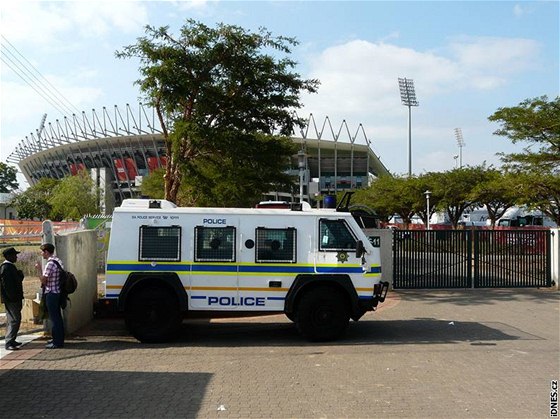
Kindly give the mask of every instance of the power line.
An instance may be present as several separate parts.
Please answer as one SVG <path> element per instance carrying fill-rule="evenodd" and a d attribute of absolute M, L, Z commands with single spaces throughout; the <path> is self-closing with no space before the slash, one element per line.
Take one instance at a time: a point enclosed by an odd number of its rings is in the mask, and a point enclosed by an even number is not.
<path fill-rule="evenodd" d="M 2 54 L 2 61 L 9 67 L 27 84 L 31 87 L 44 99 L 52 105 L 63 114 L 68 116 L 75 113 L 79 113 L 79 111 L 52 83 L 41 74 L 39 70 L 30 63 L 5 36 L 1 35 L 5 48 L 1 48 Z M 22 58 L 25 62 L 19 59 L 18 56 Z M 12 50 L 6 47 L 7 44 Z M 40 79 L 44 80 L 45 84 Z"/>

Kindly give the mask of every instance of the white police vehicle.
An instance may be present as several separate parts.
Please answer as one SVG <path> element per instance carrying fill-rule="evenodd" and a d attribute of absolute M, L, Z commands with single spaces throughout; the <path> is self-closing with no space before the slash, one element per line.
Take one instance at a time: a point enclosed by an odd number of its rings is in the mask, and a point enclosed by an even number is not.
<path fill-rule="evenodd" d="M 349 212 L 313 209 L 305 202 L 294 210 L 277 205 L 252 209 L 232 208 L 182 208 L 164 200 L 127 199 L 113 214 L 106 268 L 105 301 L 124 313 L 126 324 L 131 333 L 141 342 L 162 342 L 170 339 L 176 334 L 184 317 L 203 314 L 209 317 L 227 314 L 246 315 L 284 313 L 294 322 L 302 335 L 313 341 L 333 340 L 341 336 L 347 328 L 350 318 L 357 321 L 365 312 L 373 310 L 385 299 L 389 283 L 381 282 L 380 250 L 373 247 Z"/>

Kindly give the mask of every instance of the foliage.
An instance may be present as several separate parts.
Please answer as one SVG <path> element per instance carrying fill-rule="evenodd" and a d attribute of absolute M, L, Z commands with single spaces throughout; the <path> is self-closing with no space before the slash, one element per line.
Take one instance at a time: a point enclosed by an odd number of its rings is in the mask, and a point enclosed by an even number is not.
<path fill-rule="evenodd" d="M 516 190 L 518 194 L 520 203 L 530 208 L 540 210 L 544 214 L 551 218 L 556 224 L 560 226 L 560 177 L 554 174 L 533 171 L 524 173 L 517 175 L 519 182 L 519 186 Z"/>
<path fill-rule="evenodd" d="M 15 190 L 19 187 L 16 177 L 17 173 L 17 169 L 4 163 L 0 162 L 0 193 L 7 193 L 11 192 Z"/>
<path fill-rule="evenodd" d="M 522 153 L 502 154 L 503 161 L 511 168 L 524 171 L 536 168 L 552 173 L 560 174 L 560 96 L 553 100 L 549 101 L 547 95 L 537 98 L 525 100 L 515 107 L 500 108 L 487 119 L 501 124 L 501 128 L 494 132 L 495 135 L 504 136 L 510 139 L 513 143 L 524 142 L 529 144 Z"/>
<path fill-rule="evenodd" d="M 259 174 L 268 171 L 266 182 L 284 183 L 283 167 L 275 164 L 276 174 L 269 167 L 269 162 L 260 160 L 251 141 L 258 139 L 257 132 L 269 136 L 269 141 L 274 142 L 273 134 L 291 135 L 294 124 L 303 124 L 292 111 L 301 107 L 299 96 L 302 91 L 315 92 L 319 83 L 315 80 L 302 80 L 298 74 L 291 71 L 297 63 L 287 57 L 297 43 L 293 38 L 275 37 L 263 28 L 255 34 L 237 26 L 220 24 L 214 29 L 188 18 L 177 37 L 171 34 L 168 27 L 146 27 L 146 35 L 116 54 L 120 58 L 139 58 L 141 78 L 136 82 L 147 100 L 155 109 L 161 124 L 168 156 L 164 182 L 166 199 L 177 203 L 181 184 L 184 180 L 190 183 L 186 190 L 192 190 L 192 182 L 210 186 L 205 189 L 206 196 L 199 190 L 187 196 L 195 203 L 215 200 L 219 190 L 232 192 L 236 185 L 240 187 L 249 179 L 254 185 Z M 226 176 L 216 177 L 216 164 L 221 158 L 233 175 L 240 175 L 240 179 L 230 178 L 222 185 L 218 185 Z M 284 153 L 275 156 L 277 162 L 287 162 L 287 149 L 279 145 L 277 150 Z M 233 167 L 233 159 L 242 161 L 243 167 Z M 256 173 L 249 175 L 246 171 L 251 167 Z M 273 54 L 285 54 L 286 57 L 276 58 Z"/>
<path fill-rule="evenodd" d="M 141 192 L 142 196 L 154 199 L 164 199 L 164 182 L 163 177 L 165 173 L 165 169 L 161 168 L 158 168 L 143 178 L 141 186 Z"/>
<path fill-rule="evenodd" d="M 372 183 L 369 188 L 357 191 L 354 201 L 366 205 L 374 210 L 381 219 L 388 219 L 395 214 L 399 214 L 406 226 L 410 224 L 412 216 L 421 209 L 422 204 L 417 197 L 422 196 L 421 185 L 417 178 L 413 177 L 409 178 L 396 176 L 381 176 Z"/>
<path fill-rule="evenodd" d="M 229 131 L 228 135 L 218 141 L 214 141 L 214 152 L 210 153 L 206 159 L 197 159 L 192 171 L 186 180 L 190 193 L 191 201 L 206 206 L 231 207 L 251 207 L 260 201 L 263 193 L 275 190 L 287 190 L 293 185 L 293 178 L 284 172 L 289 163 L 289 156 L 296 152 L 296 147 L 289 137 L 277 137 L 261 134 L 243 134 Z M 226 151 L 237 146 L 245 151 L 242 153 L 231 153 Z"/>
<path fill-rule="evenodd" d="M 31 186 L 23 192 L 17 193 L 11 204 L 16 208 L 20 219 L 37 219 L 44 220 L 50 218 L 52 206 L 49 201 L 53 194 L 53 191 L 60 180 L 47 178 L 41 178 L 36 184 Z M 55 221 L 59 220 L 53 219 Z"/>
<path fill-rule="evenodd" d="M 494 134 L 507 137 L 513 143 L 524 142 L 528 144 L 523 153 L 503 154 L 502 159 L 506 164 L 516 175 L 518 184 L 514 187 L 520 203 L 530 208 L 535 208 L 540 210 L 558 223 L 560 207 L 560 96 L 553 100 L 549 101 L 547 95 L 525 100 L 515 107 L 499 108 L 488 120 L 501 123 L 501 127 Z"/>
<path fill-rule="evenodd" d="M 488 212 L 488 217 L 493 228 L 498 219 L 504 215 L 507 210 L 517 204 L 519 200 L 520 181 L 519 177 L 510 173 L 503 173 L 495 169 L 488 169 L 482 178 L 474 187 L 471 192 L 471 200 L 485 206 Z"/>
<path fill-rule="evenodd" d="M 439 210 L 445 211 L 453 227 L 456 228 L 465 210 L 469 208 L 481 205 L 473 193 L 475 186 L 486 179 L 486 174 L 488 170 L 484 165 L 472 167 L 468 166 L 441 173 L 433 173 L 432 182 L 432 190 L 434 194 L 440 200 L 437 206 Z"/>
<path fill-rule="evenodd" d="M 62 179 L 55 187 L 49 201 L 52 207 L 51 212 L 51 218 L 58 220 L 64 219 L 69 220 L 78 220 L 88 214 L 95 214 L 99 212 L 99 193 L 94 182 L 85 170 L 74 176 L 68 176 Z"/>

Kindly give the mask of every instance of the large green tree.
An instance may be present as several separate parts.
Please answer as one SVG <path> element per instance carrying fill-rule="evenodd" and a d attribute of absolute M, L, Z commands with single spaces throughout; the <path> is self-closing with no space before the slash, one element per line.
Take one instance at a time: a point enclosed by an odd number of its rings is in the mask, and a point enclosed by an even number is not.
<path fill-rule="evenodd" d="M 0 162 L 0 193 L 6 193 L 11 192 L 15 190 L 19 187 L 16 176 L 17 174 L 17 169 L 4 163 Z"/>
<path fill-rule="evenodd" d="M 356 202 L 366 205 L 372 209 L 383 219 L 387 219 L 397 213 L 402 219 L 407 228 L 414 214 L 422 210 L 422 205 L 424 201 L 422 199 L 423 193 L 422 189 L 423 185 L 414 177 L 394 176 L 381 176 L 373 182 L 368 188 L 358 191 L 354 200 Z"/>
<path fill-rule="evenodd" d="M 457 228 L 459 222 L 466 209 L 482 205 L 473 194 L 473 190 L 477 184 L 485 180 L 488 169 L 484 165 L 472 167 L 468 166 L 441 173 L 436 173 L 432 174 L 432 191 L 439 201 L 438 208 L 446 213 L 453 227 Z"/>
<path fill-rule="evenodd" d="M 501 127 L 493 133 L 508 138 L 513 143 L 526 143 L 526 147 L 522 153 L 501 154 L 503 161 L 512 168 L 525 171 L 536 169 L 552 173 L 560 174 L 560 96 L 553 100 L 549 101 L 547 96 L 524 100 L 517 106 L 500 108 L 487 119 L 499 123 Z"/>
<path fill-rule="evenodd" d="M 559 221 L 560 203 L 560 95 L 553 100 L 549 100 L 547 95 L 523 101 L 517 106 L 498 109 L 494 114 L 490 116 L 488 120 L 500 123 L 500 128 L 494 134 L 508 138 L 513 143 L 523 143 L 527 144 L 522 153 L 503 154 L 502 159 L 510 170 L 514 171 L 522 182 L 516 190 L 519 195 L 519 201 L 528 207 L 539 209 L 558 223 Z"/>
<path fill-rule="evenodd" d="M 54 189 L 59 182 L 57 179 L 45 178 L 41 178 L 36 184 L 31 186 L 24 191 L 16 194 L 15 198 L 13 199 L 12 204 L 16 208 L 20 219 L 38 219 L 43 220 L 51 218 L 51 214 L 52 206 L 49 201 L 53 194 Z"/>
<path fill-rule="evenodd" d="M 517 190 L 518 198 L 518 202 L 532 209 L 538 209 L 545 215 L 552 219 L 556 224 L 560 226 L 560 177 L 555 174 L 531 171 L 521 173 L 517 175 L 519 182 L 519 186 Z"/>
<path fill-rule="evenodd" d="M 496 169 L 490 168 L 483 175 L 475 185 L 471 192 L 470 197 L 472 201 L 476 202 L 487 209 L 490 222 L 492 227 L 494 227 L 498 219 L 503 216 L 508 209 L 516 205 L 519 201 L 520 195 L 521 179 L 517 175 L 507 172 L 503 172 Z"/>
<path fill-rule="evenodd" d="M 289 56 L 292 47 L 298 44 L 295 39 L 281 36 L 274 36 L 264 28 L 255 33 L 236 26 L 220 24 L 214 29 L 189 18 L 175 37 L 167 27 L 146 26 L 146 35 L 115 54 L 120 58 L 139 58 L 141 78 L 137 82 L 148 103 L 154 107 L 163 131 L 168 157 L 164 179 L 165 198 L 177 202 L 182 183 L 186 180 L 190 187 L 185 188 L 197 194 L 190 197 L 194 203 L 211 200 L 220 189 L 234 190 L 235 178 L 230 178 L 227 185 L 218 186 L 223 175 L 240 176 L 236 184 L 241 185 L 250 178 L 255 195 L 266 192 L 275 184 L 285 183 L 284 167 L 259 158 L 253 142 L 259 143 L 262 135 L 268 136 L 267 149 L 277 161 L 284 163 L 293 152 L 292 145 L 280 140 L 275 141 L 275 134 L 290 135 L 295 125 L 304 122 L 295 116 L 294 110 L 301 107 L 300 96 L 301 92 L 316 92 L 318 80 L 304 80 L 292 70 L 296 64 Z M 193 185 L 213 185 L 208 189 L 210 196 L 203 197 L 200 190 L 193 189 Z M 230 168 L 225 173 L 214 169 L 221 158 Z M 250 176 L 249 170 L 256 172 Z"/>
<path fill-rule="evenodd" d="M 64 177 L 55 187 L 49 201 L 51 208 L 50 216 L 54 219 L 59 220 L 63 219 L 70 220 L 79 220 L 86 215 L 99 213 L 99 193 L 94 182 L 86 171 L 80 171 L 77 175 Z"/>

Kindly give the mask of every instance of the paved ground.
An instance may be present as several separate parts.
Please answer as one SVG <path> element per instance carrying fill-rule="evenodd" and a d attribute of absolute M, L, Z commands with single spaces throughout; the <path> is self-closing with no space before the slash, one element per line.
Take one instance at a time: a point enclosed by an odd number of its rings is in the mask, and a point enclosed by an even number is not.
<path fill-rule="evenodd" d="M 513 417 L 518 418 L 549 417 L 551 381 L 560 378 L 559 293 L 553 290 L 513 290 L 410 291 L 393 293 L 383 309 L 351 324 L 346 339 L 337 343 L 317 345 L 302 341 L 291 323 L 282 316 L 231 320 L 186 322 L 181 340 L 166 346 L 140 344 L 128 336 L 120 320 L 97 320 L 70 340 L 64 350 L 42 350 L 45 341 L 33 340 L 17 353 L 11 353 L 0 360 L 1 417 L 57 417 L 119 418 L 142 417 L 220 418 L 459 417 Z"/>

